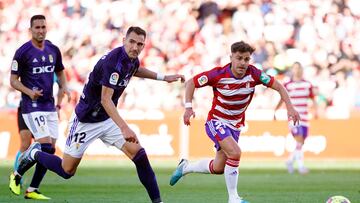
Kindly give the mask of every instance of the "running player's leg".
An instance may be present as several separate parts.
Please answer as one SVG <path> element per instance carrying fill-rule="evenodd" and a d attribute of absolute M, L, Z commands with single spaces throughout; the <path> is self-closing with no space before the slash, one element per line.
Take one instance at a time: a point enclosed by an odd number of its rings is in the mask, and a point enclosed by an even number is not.
<path fill-rule="evenodd" d="M 111 118 L 105 121 L 102 127 L 103 131 L 104 129 L 104 134 L 100 138 L 105 144 L 114 146 L 120 150 L 124 152 L 125 155 L 131 159 L 134 163 L 136 167 L 137 173 L 140 181 L 146 189 L 149 196 L 153 203 L 161 202 L 160 193 L 155 174 L 151 166 L 146 153 L 143 147 L 138 143 L 126 142 L 123 136 L 121 131 Z"/>
<path fill-rule="evenodd" d="M 223 140 L 228 137 L 235 137 L 232 139 L 238 140 L 239 132 L 230 128 L 217 120 L 209 120 L 205 125 L 205 129 L 208 136 L 214 143 L 217 151 L 215 159 L 204 159 L 185 166 L 183 172 L 185 174 L 193 172 L 198 173 L 223 174 L 226 161 L 228 157 L 227 156 L 222 149 L 220 143 Z"/>
<path fill-rule="evenodd" d="M 63 160 L 59 157 L 55 155 L 43 152 L 40 150 L 34 149 L 29 153 L 29 159 L 40 163 L 46 168 L 56 173 L 65 179 L 72 177 L 75 173 L 77 167 L 81 160 L 82 156 L 86 149 L 99 135 L 99 126 L 95 126 L 90 124 L 84 123 L 79 122 L 75 114 L 74 113 L 69 123 L 70 129 L 68 137 L 66 142 L 65 151 L 63 156 Z M 26 170 L 26 169 L 20 172 L 23 174 Z"/>
<path fill-rule="evenodd" d="M 136 143 L 126 142 L 122 145 L 121 149 L 125 154 L 127 156 L 133 161 L 136 167 L 138 176 L 140 180 L 141 184 L 142 183 L 146 189 L 149 196 L 153 203 L 157 203 L 161 202 L 160 192 L 154 171 L 153 170 L 148 159 L 145 149 L 140 145 Z"/>
<path fill-rule="evenodd" d="M 34 139 L 40 142 L 42 147 L 45 152 L 52 152 L 51 145 L 51 140 L 49 128 L 48 123 L 49 122 L 48 117 L 52 112 L 30 112 L 32 113 L 23 114 L 22 116 L 24 121 L 26 125 L 29 129 L 34 137 Z M 12 192 L 16 194 L 20 194 L 20 186 L 17 181 L 23 174 L 26 171 L 33 166 L 36 162 L 31 161 L 25 166 L 20 168 L 20 163 L 18 168 L 14 171 L 13 178 L 10 178 L 10 182 L 9 186 Z M 46 173 L 46 169 L 40 165 L 36 167 L 32 180 L 32 182 L 35 181 L 35 183 L 40 183 Z M 26 190 L 31 192 L 37 189 L 39 185 L 36 185 L 36 188 L 31 186 L 29 190 Z"/>
<path fill-rule="evenodd" d="M 26 115 L 27 119 L 24 120 L 33 132 L 35 141 L 40 143 L 41 147 L 41 151 L 46 153 L 53 154 L 55 153 L 55 143 L 58 136 L 58 118 L 56 112 L 34 112 Z M 42 164 L 36 164 L 35 169 L 30 185 L 26 191 L 25 198 L 34 199 L 50 199 L 39 192 L 40 184 L 46 174 L 47 170 Z"/>
<path fill-rule="evenodd" d="M 239 198 L 238 192 L 237 191 L 238 179 L 239 161 L 240 163 L 241 152 L 240 148 L 237 143 L 232 136 L 228 136 L 219 142 L 222 150 L 225 154 L 227 158 L 225 165 L 224 171 L 224 175 L 227 188 L 230 202 Z"/>
<path fill-rule="evenodd" d="M 229 202 L 247 202 L 241 199 L 238 194 L 237 189 L 238 182 L 238 178 L 239 172 L 238 174 L 241 152 L 238 142 L 240 134 L 240 131 L 217 120 L 211 121 L 207 122 L 210 131 L 212 136 L 219 142 L 215 142 L 218 150 L 220 149 L 220 152 L 218 154 L 222 159 L 216 162 L 214 161 L 213 167 L 215 171 L 220 170 L 224 167 L 223 170 L 226 184 L 229 196 Z M 224 159 L 226 160 L 224 164 Z"/>
<path fill-rule="evenodd" d="M 18 109 L 17 115 L 17 119 L 18 127 L 20 138 L 20 148 L 16 155 L 14 163 L 14 171 L 17 169 L 18 165 L 18 160 L 21 154 L 30 146 L 31 142 L 32 136 L 31 132 L 26 125 L 24 120 L 22 116 L 20 106 Z"/>
<path fill-rule="evenodd" d="M 306 126 L 304 126 L 298 125 L 300 126 L 295 126 L 291 127 L 291 132 L 296 142 L 296 145 L 294 150 L 290 155 L 290 156 L 286 164 L 287 164 L 288 172 L 291 173 L 293 172 L 293 166 L 294 162 L 297 162 L 298 166 L 298 169 L 300 173 L 304 174 L 308 172 L 308 169 L 305 168 L 303 159 L 304 155 L 302 147 L 307 136 L 307 132 L 308 130 Z"/>
<path fill-rule="evenodd" d="M 218 150 L 214 159 L 202 159 L 198 161 L 191 163 L 190 162 L 183 167 L 183 175 L 185 175 L 191 173 L 196 173 L 215 174 L 223 174 L 224 172 L 225 163 L 227 159 L 226 155 L 225 154 L 222 150 Z"/>
<path fill-rule="evenodd" d="M 307 168 L 304 165 L 304 157 L 303 146 L 306 138 L 308 134 L 308 127 L 306 126 L 299 126 L 299 130 L 297 135 L 294 135 L 294 139 L 296 140 L 296 144 L 295 155 L 298 166 L 298 170 L 300 174 L 305 174 L 309 172 Z"/>
<path fill-rule="evenodd" d="M 215 159 L 202 159 L 198 161 L 190 163 L 187 159 L 182 159 L 173 173 L 170 179 L 170 185 L 173 186 L 179 181 L 181 177 L 189 173 L 222 174 L 224 171 L 225 163 L 227 159 L 226 155 L 221 150 L 220 143 L 219 145 L 219 140 L 221 140 L 228 136 L 232 136 L 231 130 L 230 132 L 227 127 L 219 129 L 221 128 L 216 127 L 221 123 L 216 120 L 210 120 L 205 125 L 205 129 L 208 136 L 214 143 L 217 151 Z M 226 134 L 225 132 L 226 129 Z"/>
<path fill-rule="evenodd" d="M 16 171 L 18 167 L 19 163 L 19 159 L 22 153 L 30 146 L 32 138 L 32 135 L 30 130 L 26 128 L 27 129 L 21 129 L 19 125 L 19 127 L 21 130 L 19 132 L 21 145 L 20 143 L 20 150 L 17 152 L 14 163 L 14 171 Z M 22 177 L 20 184 L 22 184 L 24 178 Z M 24 122 L 24 126 L 26 126 L 25 124 Z M 22 118 L 21 114 L 20 117 Z"/>

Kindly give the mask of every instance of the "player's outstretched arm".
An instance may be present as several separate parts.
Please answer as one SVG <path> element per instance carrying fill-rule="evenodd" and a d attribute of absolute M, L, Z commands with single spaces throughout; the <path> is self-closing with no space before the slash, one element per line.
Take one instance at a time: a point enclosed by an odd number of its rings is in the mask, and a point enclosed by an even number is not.
<path fill-rule="evenodd" d="M 291 102 L 288 94 L 284 86 L 281 84 L 276 80 L 274 80 L 274 82 L 271 88 L 279 92 L 281 99 L 286 105 L 288 117 L 291 120 L 293 120 L 295 126 L 296 125 L 298 124 L 300 120 L 300 116 L 299 114 L 294 108 Z"/>
<path fill-rule="evenodd" d="M 181 82 L 185 82 L 185 78 L 184 76 L 179 74 L 167 75 L 162 75 L 164 74 L 154 72 L 145 68 L 139 68 L 137 72 L 134 74 L 136 77 L 147 78 L 155 80 L 160 80 L 165 81 L 170 83 L 173 82 L 177 81 L 180 79 Z"/>
<path fill-rule="evenodd" d="M 185 111 L 183 117 L 185 126 L 186 125 L 190 125 L 190 118 L 193 117 L 193 118 L 195 117 L 195 113 L 193 110 L 192 105 L 192 101 L 195 89 L 195 85 L 193 81 L 193 78 L 192 78 L 186 82 L 185 87 Z"/>

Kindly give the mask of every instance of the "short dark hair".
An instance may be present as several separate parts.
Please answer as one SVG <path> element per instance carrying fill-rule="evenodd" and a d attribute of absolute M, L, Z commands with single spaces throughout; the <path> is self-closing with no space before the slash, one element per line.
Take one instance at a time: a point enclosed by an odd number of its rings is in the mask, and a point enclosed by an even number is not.
<path fill-rule="evenodd" d="M 242 53 L 246 52 L 250 52 L 251 55 L 255 50 L 255 48 L 254 48 L 248 44 L 243 41 L 239 41 L 241 42 L 237 42 L 231 45 L 231 53 L 235 53 L 238 52 Z"/>
<path fill-rule="evenodd" d="M 297 65 L 301 68 L 302 68 L 302 64 L 298 61 L 296 61 L 292 64 L 294 65 L 292 66 Z"/>
<path fill-rule="evenodd" d="M 46 20 L 45 16 L 43 15 L 35 15 L 31 17 L 30 22 L 30 27 L 34 26 L 33 25 L 33 22 L 36 20 Z"/>
<path fill-rule="evenodd" d="M 146 31 L 139 27 L 133 26 L 132 26 L 127 30 L 126 34 L 126 38 L 131 32 L 134 32 L 138 35 L 143 35 L 145 39 L 146 37 Z"/>

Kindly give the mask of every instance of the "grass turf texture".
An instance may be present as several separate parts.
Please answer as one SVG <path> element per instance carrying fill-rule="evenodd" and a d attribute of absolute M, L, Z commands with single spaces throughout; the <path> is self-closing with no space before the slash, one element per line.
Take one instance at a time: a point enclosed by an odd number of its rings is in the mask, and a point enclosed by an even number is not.
<path fill-rule="evenodd" d="M 342 195 L 350 199 L 353 203 L 360 202 L 360 161 L 336 162 L 326 162 L 320 165 L 318 161 L 307 163 L 310 167 L 310 173 L 306 175 L 287 174 L 283 162 L 277 161 L 243 161 L 240 169 L 239 184 L 239 194 L 252 203 L 282 203 L 318 203 L 325 202 L 329 196 Z M 47 174 L 41 188 L 41 192 L 53 199 L 47 202 L 67 202 L 71 203 L 84 202 L 104 203 L 109 202 L 139 203 L 150 202 L 145 190 L 140 184 L 134 167 L 130 161 L 126 160 L 100 161 L 85 161 L 80 164 L 76 175 L 69 180 L 64 180 L 51 172 Z M 169 203 L 196 203 L 200 202 L 213 203 L 227 202 L 227 195 L 224 177 L 220 175 L 191 174 L 183 178 L 173 187 L 169 186 L 169 178 L 177 163 L 166 161 L 152 161 L 164 202 Z M 32 170 L 26 174 L 24 187 L 20 196 L 13 195 L 8 188 L 8 177 L 11 170 L 12 161 L 1 160 L 0 165 L 0 202 L 38 202 L 23 199 L 23 194 L 30 181 Z"/>

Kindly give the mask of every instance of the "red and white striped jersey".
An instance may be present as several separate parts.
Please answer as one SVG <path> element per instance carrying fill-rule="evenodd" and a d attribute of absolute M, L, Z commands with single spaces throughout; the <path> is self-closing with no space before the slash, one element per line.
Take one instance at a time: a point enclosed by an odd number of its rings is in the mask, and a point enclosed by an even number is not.
<path fill-rule="evenodd" d="M 245 112 L 252 99 L 256 85 L 262 84 L 268 87 L 271 87 L 275 79 L 250 64 L 245 74 L 242 78 L 236 78 L 231 71 L 231 66 L 229 63 L 223 67 L 216 67 L 208 71 L 200 73 L 193 78 L 194 83 L 196 88 L 207 86 L 212 86 L 214 95 L 211 110 L 209 111 L 207 120 L 216 119 L 226 124 L 230 127 L 236 129 L 244 125 L 245 119 Z"/>
<path fill-rule="evenodd" d="M 285 83 L 284 85 L 288 92 L 291 101 L 295 109 L 300 115 L 300 125 L 308 126 L 309 124 L 309 120 L 308 105 L 309 99 L 315 98 L 314 97 L 313 88 L 312 84 L 308 81 L 304 80 L 297 81 L 290 80 L 290 81 Z"/>

